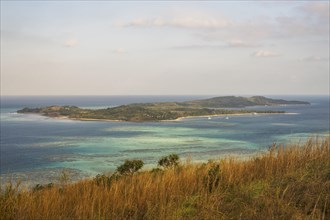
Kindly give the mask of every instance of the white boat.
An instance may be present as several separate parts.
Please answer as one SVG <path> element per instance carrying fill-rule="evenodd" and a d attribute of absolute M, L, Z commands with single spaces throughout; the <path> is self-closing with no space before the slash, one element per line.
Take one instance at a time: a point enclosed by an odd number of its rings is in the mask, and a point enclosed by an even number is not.
<path fill-rule="evenodd" d="M 211 120 L 213 118 L 209 117 L 208 116 L 208 120 Z"/>
<path fill-rule="evenodd" d="M 228 121 L 229 117 L 227 115 L 225 119 L 227 119 Z"/>

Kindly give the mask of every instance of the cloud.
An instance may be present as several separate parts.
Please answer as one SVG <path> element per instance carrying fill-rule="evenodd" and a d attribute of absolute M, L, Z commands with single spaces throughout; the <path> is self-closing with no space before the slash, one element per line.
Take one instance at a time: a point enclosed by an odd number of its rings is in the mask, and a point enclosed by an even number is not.
<path fill-rule="evenodd" d="M 311 2 L 306 4 L 299 8 L 303 11 L 311 16 L 316 16 L 322 19 L 329 21 L 329 16 L 330 6 L 329 2 Z"/>
<path fill-rule="evenodd" d="M 306 38 L 311 36 L 324 37 L 329 37 L 329 2 L 305 2 L 297 3 L 292 4 L 282 3 L 279 7 L 289 7 L 288 13 L 283 13 L 279 16 L 274 16 L 252 17 L 249 19 L 242 19 L 231 17 L 222 17 L 217 14 L 207 13 L 199 11 L 189 11 L 184 14 L 176 13 L 166 16 L 139 18 L 117 23 L 114 26 L 128 28 L 132 27 L 149 28 L 177 28 L 191 30 L 195 30 L 193 34 L 205 41 L 223 41 L 227 42 L 229 47 L 254 47 L 259 46 L 247 42 L 254 42 L 263 43 L 263 41 L 270 40 L 288 38 Z M 267 7 L 274 7 L 267 4 Z M 277 3 L 273 5 L 279 6 Z"/>
<path fill-rule="evenodd" d="M 202 16 L 197 17 L 193 16 L 182 16 L 184 17 L 179 16 L 181 17 L 165 18 L 160 17 L 156 18 L 148 19 L 141 18 L 135 19 L 129 22 L 116 23 L 115 26 L 120 27 L 172 27 L 176 28 L 197 29 L 220 29 L 228 27 L 233 24 L 229 20 L 223 19 L 218 19 Z"/>
<path fill-rule="evenodd" d="M 316 19 L 313 19 L 313 17 L 307 17 L 303 18 L 299 17 L 282 16 L 276 18 L 277 26 L 273 28 L 274 32 L 273 36 L 278 37 L 297 37 L 297 36 L 301 37 L 308 36 L 327 36 L 329 32 L 329 23 L 327 24 Z"/>
<path fill-rule="evenodd" d="M 258 45 L 251 43 L 241 40 L 237 39 L 232 40 L 228 41 L 228 47 L 257 47 Z"/>
<path fill-rule="evenodd" d="M 186 50 L 203 49 L 223 49 L 227 47 L 226 45 L 211 45 L 202 44 L 198 45 L 187 45 L 171 47 L 170 49 Z"/>
<path fill-rule="evenodd" d="M 116 48 L 118 49 L 113 50 L 113 53 L 119 54 L 123 54 L 127 52 L 125 49 L 121 48 Z"/>
<path fill-rule="evenodd" d="M 171 49 L 177 49 L 181 50 L 181 49 L 185 50 L 194 49 L 217 49 L 236 48 L 246 48 L 257 47 L 261 45 L 259 45 L 236 39 L 237 40 L 231 40 L 222 44 L 208 44 L 190 45 L 186 45 L 171 47 Z"/>
<path fill-rule="evenodd" d="M 74 47 L 78 45 L 79 43 L 79 41 L 75 39 L 69 39 L 64 42 L 64 46 L 69 47 Z"/>
<path fill-rule="evenodd" d="M 258 50 L 260 51 L 257 51 L 252 54 L 251 55 L 251 56 L 261 58 L 273 57 L 277 57 L 281 55 L 280 54 L 270 51 L 262 50 Z"/>
<path fill-rule="evenodd" d="M 273 27 L 274 30 L 276 30 L 276 34 L 281 37 L 312 36 L 324 36 L 329 37 L 329 13 L 330 7 L 329 3 L 325 2 L 310 2 L 299 6 L 295 8 L 294 14 L 296 14 L 295 16 L 289 15 L 291 16 L 280 16 L 276 18 L 276 26 Z"/>
<path fill-rule="evenodd" d="M 327 58 L 316 56 L 311 56 L 303 58 L 302 57 L 301 61 L 310 62 L 316 62 L 325 61 L 329 61 L 329 58 Z"/>

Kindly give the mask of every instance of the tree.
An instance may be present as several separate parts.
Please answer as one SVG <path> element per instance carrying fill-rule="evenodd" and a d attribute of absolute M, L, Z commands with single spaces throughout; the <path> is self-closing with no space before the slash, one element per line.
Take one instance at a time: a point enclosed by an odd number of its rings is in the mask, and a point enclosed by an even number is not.
<path fill-rule="evenodd" d="M 166 168 L 174 167 L 178 165 L 179 161 L 179 156 L 176 154 L 170 154 L 170 155 L 163 157 L 158 161 L 158 165 L 163 167 Z"/>
<path fill-rule="evenodd" d="M 143 167 L 144 163 L 142 160 L 126 160 L 124 164 L 123 164 L 118 167 L 117 166 L 117 171 L 122 175 L 131 175 L 138 171 L 139 170 Z"/>

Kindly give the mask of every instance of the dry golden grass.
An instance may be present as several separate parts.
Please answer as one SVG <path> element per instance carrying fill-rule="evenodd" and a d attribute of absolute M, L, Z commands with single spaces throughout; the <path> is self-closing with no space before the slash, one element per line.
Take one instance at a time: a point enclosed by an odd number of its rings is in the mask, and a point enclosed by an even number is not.
<path fill-rule="evenodd" d="M 268 152 L 246 161 L 227 159 L 216 162 L 210 162 L 206 164 L 184 164 L 176 168 L 160 171 L 143 172 L 129 176 L 122 176 L 108 184 L 99 184 L 94 180 L 83 180 L 76 183 L 37 190 L 18 190 L 13 186 L 9 186 L 1 192 L 0 201 L 0 213 L 1 219 L 330 219 L 330 157 L 329 138 L 320 140 L 310 139 L 305 144 L 286 146 L 272 146 Z"/>

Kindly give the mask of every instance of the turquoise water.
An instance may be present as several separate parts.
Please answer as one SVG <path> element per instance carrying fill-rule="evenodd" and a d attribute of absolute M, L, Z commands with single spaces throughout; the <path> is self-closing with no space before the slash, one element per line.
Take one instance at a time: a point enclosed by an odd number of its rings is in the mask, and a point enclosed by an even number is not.
<path fill-rule="evenodd" d="M 17 110 L 25 106 L 44 106 L 56 104 L 64 105 L 70 104 L 82 107 L 97 108 L 137 102 L 170 101 L 182 101 L 202 97 L 170 96 L 143 96 L 113 97 L 1 97 L 1 178 L 5 181 L 9 178 L 27 180 L 38 182 L 50 182 L 57 178 L 64 168 L 69 172 L 73 179 L 92 176 L 105 172 L 111 172 L 126 159 L 142 159 L 148 168 L 155 167 L 159 157 L 173 153 L 177 153 L 183 159 L 190 158 L 194 161 L 205 161 L 230 155 L 245 156 L 266 150 L 273 142 L 284 143 L 301 141 L 313 135 L 323 136 L 329 134 L 329 97 L 288 97 L 297 100 L 310 101 L 312 105 L 267 107 L 254 107 L 254 109 L 271 109 L 282 110 L 296 114 L 230 116 L 229 120 L 224 117 L 214 117 L 210 120 L 206 118 L 191 118 L 180 121 L 170 122 L 144 123 L 85 121 L 78 121 L 54 119 L 32 114 L 15 114 Z"/>

